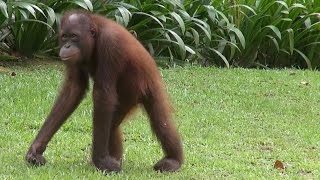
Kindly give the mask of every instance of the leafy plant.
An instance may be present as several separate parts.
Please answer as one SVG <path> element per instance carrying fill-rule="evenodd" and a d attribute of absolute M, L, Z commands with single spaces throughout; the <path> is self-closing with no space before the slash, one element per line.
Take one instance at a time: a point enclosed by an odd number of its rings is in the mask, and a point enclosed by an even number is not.
<path fill-rule="evenodd" d="M 220 11 L 215 7 L 220 7 L 220 5 L 217 5 L 210 1 L 193 1 L 185 1 L 188 8 L 191 14 L 193 14 L 193 20 L 197 22 L 196 25 L 203 31 L 200 45 L 198 48 L 198 50 L 204 60 L 204 64 L 216 64 L 216 65 L 229 67 L 230 61 L 234 56 L 236 51 L 240 51 L 240 47 L 245 48 L 246 44 L 246 41 L 242 33 L 228 18 L 223 12 L 223 7 Z M 199 23 L 203 24 L 204 26 L 199 26 Z"/>
<path fill-rule="evenodd" d="M 293 66 L 306 67 L 310 68 L 319 66 L 319 62 L 315 62 L 315 58 L 318 54 L 316 49 L 319 49 L 319 34 L 320 34 L 318 13 L 314 13 L 319 10 L 319 8 L 307 9 L 307 7 L 302 4 L 295 1 L 285 1 L 267 0 L 253 1 L 253 0 L 246 4 L 248 5 L 238 4 L 233 5 L 230 10 L 238 9 L 241 15 L 233 20 L 239 22 L 239 27 L 245 38 L 248 46 L 238 55 L 234 62 L 238 65 L 247 67 L 254 66 L 263 66 L 274 67 Z M 309 2 L 308 7 L 313 7 L 311 2 Z"/>
<path fill-rule="evenodd" d="M 0 18 L 1 28 L 3 30 L 10 30 L 13 36 L 13 44 L 9 45 L 10 50 L 16 53 L 23 55 L 30 56 L 37 52 L 43 51 L 47 51 L 56 47 L 56 43 L 53 43 L 52 39 L 56 39 L 54 38 L 55 33 L 54 26 L 59 18 L 59 14 L 58 13 L 68 8 L 78 6 L 93 10 L 90 1 L 86 0 L 62 1 L 55 0 L 43 1 L 37 1 L 33 0 L 21 1 L 18 0 L 14 1 L 10 0 L 5 3 L 2 1 L 0 1 L 1 14 Z M 3 16 L 7 19 L 4 20 Z"/>
<path fill-rule="evenodd" d="M 195 53 L 192 49 L 186 45 L 183 39 L 185 29 L 185 25 L 181 16 L 177 13 L 182 7 L 181 1 L 162 1 L 148 0 L 144 1 L 134 0 L 129 1 L 107 1 L 103 3 L 96 1 L 93 3 L 94 7 L 98 7 L 97 12 L 112 18 L 124 26 L 143 43 L 153 56 L 157 57 L 158 61 L 165 60 L 162 62 L 174 62 L 176 63 L 187 58 L 187 53 Z"/>
<path fill-rule="evenodd" d="M 193 1 L 189 0 L 183 1 L 163 1 L 147 0 L 143 1 L 135 0 L 125 1 L 94 1 L 93 3 L 96 8 L 98 13 L 103 14 L 114 19 L 119 23 L 128 28 L 149 50 L 159 61 L 164 60 L 172 64 L 187 62 L 208 62 L 218 57 L 224 64 L 228 66 L 228 61 L 223 53 L 229 48 L 231 52 L 227 57 L 232 57 L 237 46 L 236 41 L 240 39 L 243 46 L 245 44 L 241 32 L 235 27 L 228 29 L 227 26 L 231 27 L 232 23 L 225 23 L 219 24 L 219 20 L 223 21 L 228 19 L 223 14 L 211 6 L 211 0 L 199 0 Z M 228 31 L 231 31 L 232 37 L 224 37 L 224 33 L 228 34 Z M 215 29 L 216 34 L 212 33 L 212 29 Z M 218 50 L 214 49 L 219 46 Z M 234 38 L 234 34 L 238 39 Z M 214 40 L 216 38 L 219 40 Z"/>
<path fill-rule="evenodd" d="M 83 8 L 113 19 L 124 26 L 135 36 L 139 39 L 142 43 L 157 60 L 161 64 L 172 66 L 177 64 L 194 63 L 205 65 L 253 67 L 279 67 L 296 66 L 306 68 L 319 68 L 320 64 L 319 57 L 320 35 L 320 1 L 290 0 L 231 0 L 227 1 L 223 0 L 165 0 L 161 1 L 155 0 L 92 0 L 74 0 L 70 1 L 48 0 L 9 0 L 5 2 L 0 0 L 0 48 L 5 51 L 9 51 L 28 56 L 38 53 L 49 54 L 57 49 L 56 30 L 62 12 L 71 8 Z"/>

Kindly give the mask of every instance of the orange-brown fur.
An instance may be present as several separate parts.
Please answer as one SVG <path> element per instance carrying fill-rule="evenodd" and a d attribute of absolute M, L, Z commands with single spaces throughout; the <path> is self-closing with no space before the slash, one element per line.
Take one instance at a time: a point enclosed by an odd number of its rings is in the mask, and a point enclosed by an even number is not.
<path fill-rule="evenodd" d="M 89 76 L 94 81 L 93 92 L 93 137 L 92 160 L 94 165 L 99 169 L 105 171 L 119 171 L 123 152 L 122 147 L 122 134 L 119 126 L 127 114 L 133 108 L 138 104 L 142 104 L 149 116 L 152 130 L 161 144 L 164 152 L 164 158 L 155 165 L 154 169 L 158 171 L 174 171 L 180 168 L 183 161 L 183 154 L 181 140 L 171 119 L 170 106 L 160 74 L 153 59 L 145 49 L 126 29 L 114 22 L 101 16 L 79 11 L 66 12 L 61 21 L 60 41 L 62 45 L 60 53 L 61 58 L 66 60 L 66 71 L 65 82 L 53 108 L 29 150 L 26 157 L 27 161 L 33 164 L 40 165 L 44 164 L 45 160 L 42 155 L 45 150 L 47 145 L 54 134 L 76 108 L 85 94 L 88 87 Z"/>

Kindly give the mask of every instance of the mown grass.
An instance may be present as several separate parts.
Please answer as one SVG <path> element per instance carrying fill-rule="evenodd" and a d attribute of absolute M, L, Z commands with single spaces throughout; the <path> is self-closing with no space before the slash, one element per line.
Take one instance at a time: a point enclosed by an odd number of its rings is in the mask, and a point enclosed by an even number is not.
<path fill-rule="evenodd" d="M 168 90 L 175 108 L 175 120 L 183 138 L 186 162 L 180 172 L 165 174 L 155 173 L 152 169 L 152 165 L 162 156 L 160 147 L 152 136 L 145 115 L 139 111 L 123 126 L 125 137 L 125 151 L 123 169 L 122 173 L 105 176 L 114 179 L 254 179 L 258 178 L 273 179 L 287 178 L 310 179 L 316 179 L 320 177 L 320 110 L 320 72 L 288 69 L 284 70 L 260 70 L 204 68 L 190 67 L 164 70 L 161 71 L 166 82 Z M 51 107 L 59 88 L 63 67 L 59 64 L 42 64 L 25 67 L 12 66 L 8 72 L 0 71 L 0 165 L 0 179 L 100 179 L 105 177 L 89 164 L 91 137 L 91 94 L 89 94 L 79 108 L 54 137 L 45 153 L 48 162 L 44 167 L 34 168 L 27 165 L 24 160 L 25 153 Z M 286 166 L 285 170 L 274 169 L 274 163 L 277 159 L 284 162 Z M 17 75 L 10 75 L 13 70 Z"/>

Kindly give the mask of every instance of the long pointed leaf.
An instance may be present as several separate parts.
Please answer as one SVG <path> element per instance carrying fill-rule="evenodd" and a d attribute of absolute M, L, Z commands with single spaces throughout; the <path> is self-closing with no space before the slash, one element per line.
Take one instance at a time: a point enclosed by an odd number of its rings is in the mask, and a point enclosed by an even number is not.
<path fill-rule="evenodd" d="M 234 32 L 239 40 L 243 49 L 244 48 L 246 47 L 246 43 L 245 38 L 244 36 L 240 30 L 233 26 L 232 26 L 228 28 L 231 30 L 230 31 Z"/>
<path fill-rule="evenodd" d="M 179 48 L 180 54 L 182 59 L 184 59 L 186 55 L 186 47 L 183 41 L 179 35 L 173 31 L 172 30 L 168 30 L 168 32 L 170 32 L 174 37 L 177 41 Z"/>
<path fill-rule="evenodd" d="M 171 12 L 170 14 L 178 23 L 181 30 L 184 35 L 185 32 L 185 28 L 186 30 L 184 22 L 180 15 L 174 12 Z"/>
<path fill-rule="evenodd" d="M 9 17 L 7 10 L 7 4 L 3 1 L 1 0 L 0 3 L 0 9 L 3 15 L 7 18 Z"/>
<path fill-rule="evenodd" d="M 289 47 L 290 53 L 292 56 L 294 49 L 294 31 L 292 29 L 288 29 L 286 30 L 288 33 L 289 43 Z"/>
<path fill-rule="evenodd" d="M 305 61 L 307 65 L 308 68 L 311 69 L 312 69 L 312 65 L 310 60 L 304 53 L 299 50 L 294 48 L 294 51 L 298 53 Z"/>
<path fill-rule="evenodd" d="M 278 38 L 279 39 L 281 39 L 281 33 L 279 29 L 275 26 L 271 25 L 269 25 L 265 27 L 271 29 Z"/>
<path fill-rule="evenodd" d="M 224 62 L 228 69 L 230 67 L 229 63 L 225 56 L 218 51 L 212 48 L 209 49 L 212 51 L 220 57 Z"/>

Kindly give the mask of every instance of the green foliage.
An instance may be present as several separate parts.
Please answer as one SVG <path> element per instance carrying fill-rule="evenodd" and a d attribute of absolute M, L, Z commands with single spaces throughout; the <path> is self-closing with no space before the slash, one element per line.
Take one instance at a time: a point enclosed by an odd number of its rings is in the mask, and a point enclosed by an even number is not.
<path fill-rule="evenodd" d="M 55 26 L 59 19 L 59 13 L 64 10 L 75 7 L 79 6 L 87 9 L 92 10 L 92 5 L 90 1 L 86 0 L 61 1 L 57 0 L 50 0 L 46 1 L 36 0 L 27 0 L 22 1 L 16 0 L 10 0 L 5 3 L 1 0 L 0 3 L 1 13 L 0 17 L 1 29 L 5 29 L 10 30 L 13 36 L 13 43 L 7 46 L 13 51 L 23 55 L 30 56 L 41 51 L 50 51 L 51 49 L 56 47 Z M 2 39 L 6 38 L 4 33 Z"/>
<path fill-rule="evenodd" d="M 304 3 L 304 1 L 286 1 L 266 0 L 254 1 L 252 0 L 244 5 L 239 2 L 239 4 L 234 4 L 229 11 L 236 11 L 238 15 L 234 21 L 238 25 L 246 40 L 247 44 L 246 48 L 233 60 L 239 65 L 247 67 L 260 65 L 273 67 L 294 66 L 313 68 L 317 68 L 320 64 L 319 58 L 320 28 L 319 15 L 320 6 L 316 6 L 316 1 L 309 1 L 308 3 Z"/>
<path fill-rule="evenodd" d="M 127 1 L 109 1 L 104 4 L 98 3 L 94 3 L 94 5 L 99 6 L 98 13 L 103 14 L 114 19 L 119 23 L 126 27 L 131 32 L 146 46 L 150 53 L 158 59 L 176 63 L 184 60 L 191 54 L 195 54 L 195 52 L 192 48 L 192 44 L 186 45 L 186 38 L 185 34 L 189 32 L 192 25 L 191 21 L 186 22 L 186 18 L 190 18 L 188 14 L 184 14 L 183 6 L 180 1 L 161 1 L 151 0 L 145 1 L 133 0 Z"/>
<path fill-rule="evenodd" d="M 126 1 L 106 1 L 103 3 L 96 1 L 94 4 L 98 12 L 114 19 L 119 23 L 127 27 L 149 50 L 158 60 L 164 59 L 174 63 L 189 62 L 206 62 L 214 61 L 218 63 L 222 62 L 228 66 L 228 62 L 227 58 L 232 58 L 235 51 L 239 49 L 237 45 L 238 39 L 243 47 L 246 43 L 241 33 L 233 24 L 229 23 L 228 19 L 224 14 L 213 7 L 211 1 L 206 0 L 166 1 L 147 0 L 149 1 L 130 0 Z M 229 54 L 224 55 L 222 54 L 229 49 Z M 215 57 L 218 57 L 219 61 L 215 61 Z M 229 37 L 225 38 L 226 34 Z"/>
<path fill-rule="evenodd" d="M 68 1 L 50 0 L 46 1 L 36 0 L 21 1 L 17 0 L 4 2 L 0 0 L 0 49 L 7 51 L 12 51 L 29 56 L 35 53 L 55 53 L 57 48 L 56 27 L 59 22 L 60 14 L 67 9 L 78 7 L 90 10 L 113 19 L 127 28 L 132 34 L 136 36 L 156 59 L 159 63 L 171 66 L 178 64 L 193 63 L 204 65 L 255 67 L 284 67 L 297 66 L 303 68 L 311 68 L 318 69 L 320 65 L 319 57 L 320 53 L 320 3 L 315 0 L 306 1 L 302 0 L 227 0 L 182 0 L 101 0 L 72 0 Z"/>
<path fill-rule="evenodd" d="M 171 63 L 192 62 L 203 64 L 212 64 L 229 67 L 231 65 L 249 67 L 255 66 L 270 67 L 299 66 L 300 67 L 317 68 L 320 63 L 317 57 L 319 56 L 320 31 L 319 24 L 319 7 L 316 1 L 310 1 L 306 2 L 302 1 L 250 0 L 227 1 L 195 0 L 176 1 L 136 0 L 106 1 L 95 6 L 98 12 L 114 19 L 119 23 L 124 25 L 135 34 L 157 59 L 169 59 Z"/>

